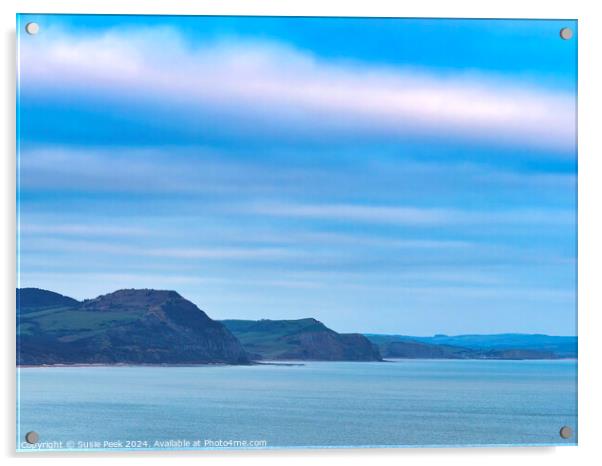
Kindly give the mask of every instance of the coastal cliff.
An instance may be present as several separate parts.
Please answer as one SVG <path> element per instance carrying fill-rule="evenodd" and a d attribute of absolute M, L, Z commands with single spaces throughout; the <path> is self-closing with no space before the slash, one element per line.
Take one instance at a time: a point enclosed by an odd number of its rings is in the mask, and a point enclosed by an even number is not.
<path fill-rule="evenodd" d="M 249 362 L 249 358 L 239 342 L 222 324 L 208 317 L 206 313 L 174 291 L 142 289 L 125 289 L 80 302 L 48 291 L 31 288 L 17 289 L 18 335 L 17 363 L 23 365 L 95 363 L 160 364 L 199 364 L 210 363 L 245 364 Z"/>
<path fill-rule="evenodd" d="M 339 334 L 314 318 L 305 318 L 294 320 L 227 320 L 221 321 L 241 342 L 246 350 L 257 359 L 284 360 L 358 361 L 378 361 L 382 359 L 377 347 L 361 334 Z"/>

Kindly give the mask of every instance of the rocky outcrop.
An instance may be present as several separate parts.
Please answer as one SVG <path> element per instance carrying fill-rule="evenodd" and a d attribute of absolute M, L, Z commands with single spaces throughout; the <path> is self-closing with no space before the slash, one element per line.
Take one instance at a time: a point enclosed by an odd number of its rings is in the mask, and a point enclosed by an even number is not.
<path fill-rule="evenodd" d="M 312 318 L 293 320 L 261 320 L 257 321 L 241 320 L 228 320 L 222 321 L 242 343 L 245 349 L 257 359 L 282 360 L 356 361 L 378 361 L 382 359 L 377 347 L 361 334 L 340 334 L 330 329 L 320 322 Z"/>
<path fill-rule="evenodd" d="M 118 291 L 81 302 L 75 300 L 62 302 L 56 307 L 54 301 L 42 302 L 27 289 L 18 290 L 18 364 L 28 365 L 92 363 L 123 364 L 204 364 L 209 363 L 244 364 L 249 362 L 249 358 L 238 340 L 220 323 L 211 319 L 203 311 L 174 291 L 128 289 Z"/>

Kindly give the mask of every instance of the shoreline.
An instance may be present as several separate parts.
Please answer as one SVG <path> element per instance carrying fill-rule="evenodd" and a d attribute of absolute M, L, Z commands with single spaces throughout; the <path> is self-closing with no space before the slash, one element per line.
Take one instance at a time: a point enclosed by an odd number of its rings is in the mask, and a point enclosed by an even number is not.
<path fill-rule="evenodd" d="M 23 368 L 64 368 L 87 367 L 198 367 L 239 366 L 250 366 L 258 364 L 253 362 L 246 364 L 211 363 L 184 363 L 180 364 L 176 363 L 67 363 L 45 364 L 40 364 L 36 365 L 30 364 L 16 365 L 16 369 Z"/>
<path fill-rule="evenodd" d="M 110 367 L 238 367 L 261 366 L 279 366 L 292 367 L 303 366 L 309 363 L 350 362 L 363 363 L 367 361 L 334 361 L 312 360 L 288 360 L 280 362 L 271 360 L 263 362 L 259 361 L 254 361 L 248 364 L 206 363 L 184 363 L 180 364 L 176 363 L 72 363 L 43 364 L 35 365 L 29 364 L 21 365 L 17 364 L 15 369 L 44 368 L 77 368 Z M 393 363 L 407 361 L 511 361 L 515 362 L 522 361 L 578 361 L 578 358 L 572 358 L 537 359 L 510 359 L 476 358 L 457 359 L 449 358 L 391 358 L 380 361 L 368 361 L 371 362 L 378 362 Z"/>

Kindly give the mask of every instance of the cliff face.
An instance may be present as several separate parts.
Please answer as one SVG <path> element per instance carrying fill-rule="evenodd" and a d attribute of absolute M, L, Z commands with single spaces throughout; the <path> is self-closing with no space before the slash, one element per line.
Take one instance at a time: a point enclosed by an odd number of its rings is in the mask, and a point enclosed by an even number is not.
<path fill-rule="evenodd" d="M 211 363 L 244 364 L 250 361 L 238 340 L 220 323 L 209 318 L 202 310 L 173 291 L 141 290 L 121 290 L 86 301 L 62 301 L 58 306 L 50 291 L 46 294 L 47 299 L 38 291 L 33 293 L 28 289 L 17 290 L 18 298 L 18 364 L 128 363 L 133 364 L 188 364 Z"/>
<path fill-rule="evenodd" d="M 356 361 L 380 361 L 381 357 L 377 347 L 361 334 L 340 334 L 330 329 L 315 319 L 308 318 L 296 320 L 261 320 L 257 321 L 237 320 L 228 320 L 222 321 L 242 343 L 245 349 L 257 359 L 288 360 Z"/>

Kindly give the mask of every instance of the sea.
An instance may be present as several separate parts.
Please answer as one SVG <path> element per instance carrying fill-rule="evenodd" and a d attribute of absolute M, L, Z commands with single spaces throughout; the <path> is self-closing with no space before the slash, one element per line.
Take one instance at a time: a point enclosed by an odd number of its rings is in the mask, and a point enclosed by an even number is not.
<path fill-rule="evenodd" d="M 573 360 L 523 361 L 494 360 L 393 360 L 389 362 L 311 362 L 241 366 L 128 366 L 28 367 L 18 368 L 17 447 L 18 451 L 77 450 L 148 450 L 376 447 L 425 447 L 575 445 L 577 441 L 577 362 Z M 30 445 L 24 439 L 28 432 L 37 432 L 38 442 Z M 569 426 L 573 434 L 567 439 L 561 438 L 559 431 L 564 426 Z"/>

